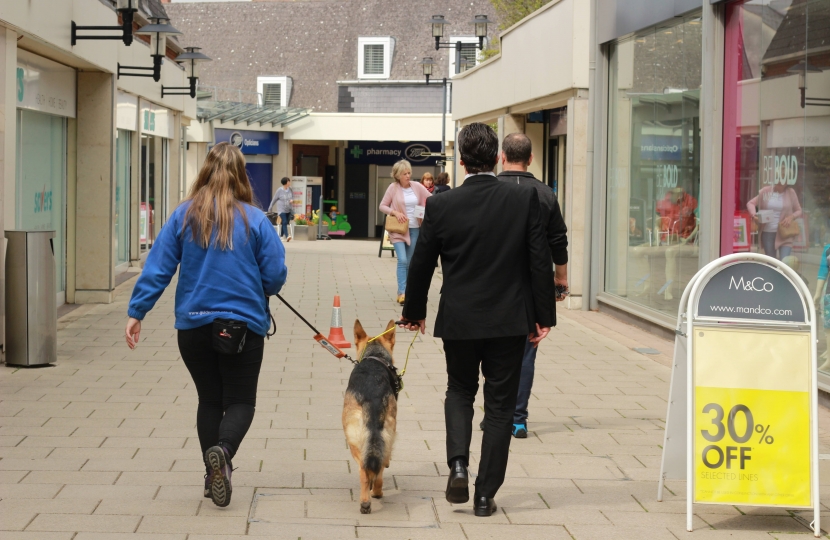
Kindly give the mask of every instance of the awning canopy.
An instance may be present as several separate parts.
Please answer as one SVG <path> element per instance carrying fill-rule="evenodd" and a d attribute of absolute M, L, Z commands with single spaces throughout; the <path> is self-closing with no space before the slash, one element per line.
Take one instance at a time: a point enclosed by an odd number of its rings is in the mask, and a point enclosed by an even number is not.
<path fill-rule="evenodd" d="M 229 101 L 198 100 L 197 117 L 200 122 L 210 122 L 218 119 L 221 123 L 231 122 L 235 125 L 243 122 L 249 126 L 255 123 L 262 126 L 270 123 L 272 127 L 285 126 L 306 117 L 309 113 L 309 109 L 292 107 L 281 107 L 277 108 L 265 107 L 254 104 Z"/>

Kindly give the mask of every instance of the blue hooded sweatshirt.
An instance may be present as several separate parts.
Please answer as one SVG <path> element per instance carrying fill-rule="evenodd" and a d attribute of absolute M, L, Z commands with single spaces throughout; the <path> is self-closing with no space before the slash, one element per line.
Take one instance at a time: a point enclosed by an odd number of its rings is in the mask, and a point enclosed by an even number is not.
<path fill-rule="evenodd" d="M 233 249 L 222 250 L 212 245 L 205 249 L 193 241 L 190 228 L 183 231 L 184 216 L 190 203 L 186 201 L 176 209 L 158 235 L 132 293 L 128 311 L 130 317 L 140 320 L 151 310 L 180 266 L 175 302 L 175 328 L 181 330 L 191 329 L 211 323 L 215 318 L 229 318 L 246 322 L 250 331 L 263 337 L 270 327 L 266 297 L 279 293 L 287 277 L 284 248 L 272 225 L 259 209 L 243 203 L 249 224 L 249 234 L 246 238 L 246 228 L 240 212 L 236 210 L 233 231 Z"/>

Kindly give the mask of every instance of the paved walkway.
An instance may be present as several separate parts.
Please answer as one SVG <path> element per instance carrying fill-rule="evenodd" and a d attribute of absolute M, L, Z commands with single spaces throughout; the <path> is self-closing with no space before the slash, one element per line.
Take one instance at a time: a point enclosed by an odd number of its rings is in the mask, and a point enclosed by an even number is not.
<path fill-rule="evenodd" d="M 284 307 L 275 305 L 279 334 L 266 343 L 256 419 L 235 461 L 233 503 L 221 510 L 202 497 L 203 470 L 195 428 L 196 393 L 178 354 L 173 326 L 173 289 L 169 290 L 143 324 L 142 344 L 130 352 L 123 340 L 126 306 L 133 281 L 124 282 L 114 304 L 80 307 L 59 322 L 59 363 L 54 367 L 31 369 L 0 368 L 0 535 L 4 539 L 73 540 L 214 540 L 258 536 L 311 539 L 446 539 L 535 538 L 585 540 L 603 538 L 697 538 L 764 539 L 811 535 L 793 511 L 698 505 L 693 536 L 684 531 L 683 482 L 669 481 L 665 502 L 655 501 L 668 388 L 670 344 L 598 313 L 562 313 L 559 326 L 541 346 L 531 408 L 531 437 L 513 441 L 506 483 L 497 498 L 500 510 L 490 518 L 474 518 L 470 505 L 451 506 L 443 497 L 446 474 L 442 402 L 446 381 L 440 341 L 427 336 L 415 345 L 399 404 L 398 436 L 382 502 L 374 501 L 372 515 L 359 514 L 357 473 L 344 441 L 339 415 L 351 365 L 335 360 L 312 341 L 310 332 Z M 357 315 L 368 332 L 378 332 L 400 312 L 393 299 L 395 262 L 387 253 L 378 260 L 375 242 L 334 241 L 288 244 L 290 274 L 284 296 L 322 328 L 328 328 L 332 295 L 341 294 L 347 337 Z M 665 354 L 649 358 L 630 350 L 636 346 L 655 346 Z M 434 318 L 441 277 L 436 277 L 429 314 Z M 406 337 L 400 336 L 396 359 L 403 361 Z M 473 436 L 473 461 L 481 438 L 478 431 Z"/>

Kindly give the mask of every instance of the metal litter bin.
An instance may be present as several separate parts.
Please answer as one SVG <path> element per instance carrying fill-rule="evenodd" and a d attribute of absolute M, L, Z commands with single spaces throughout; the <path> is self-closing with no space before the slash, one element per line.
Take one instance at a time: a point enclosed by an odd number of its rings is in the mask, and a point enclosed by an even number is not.
<path fill-rule="evenodd" d="M 57 358 L 56 338 L 57 324 L 55 261 L 52 241 L 55 231 L 8 231 L 4 233 L 7 240 L 5 294 L 5 348 L 7 365 L 32 366 L 55 363 Z"/>

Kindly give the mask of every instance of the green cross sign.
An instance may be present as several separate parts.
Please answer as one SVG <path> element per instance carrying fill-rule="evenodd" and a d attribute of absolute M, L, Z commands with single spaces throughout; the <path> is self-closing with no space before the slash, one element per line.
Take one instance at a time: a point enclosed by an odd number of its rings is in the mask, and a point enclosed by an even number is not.
<path fill-rule="evenodd" d="M 363 150 L 358 146 L 360 145 L 355 145 L 350 151 L 350 152 L 354 159 L 359 159 L 363 152 Z"/>

